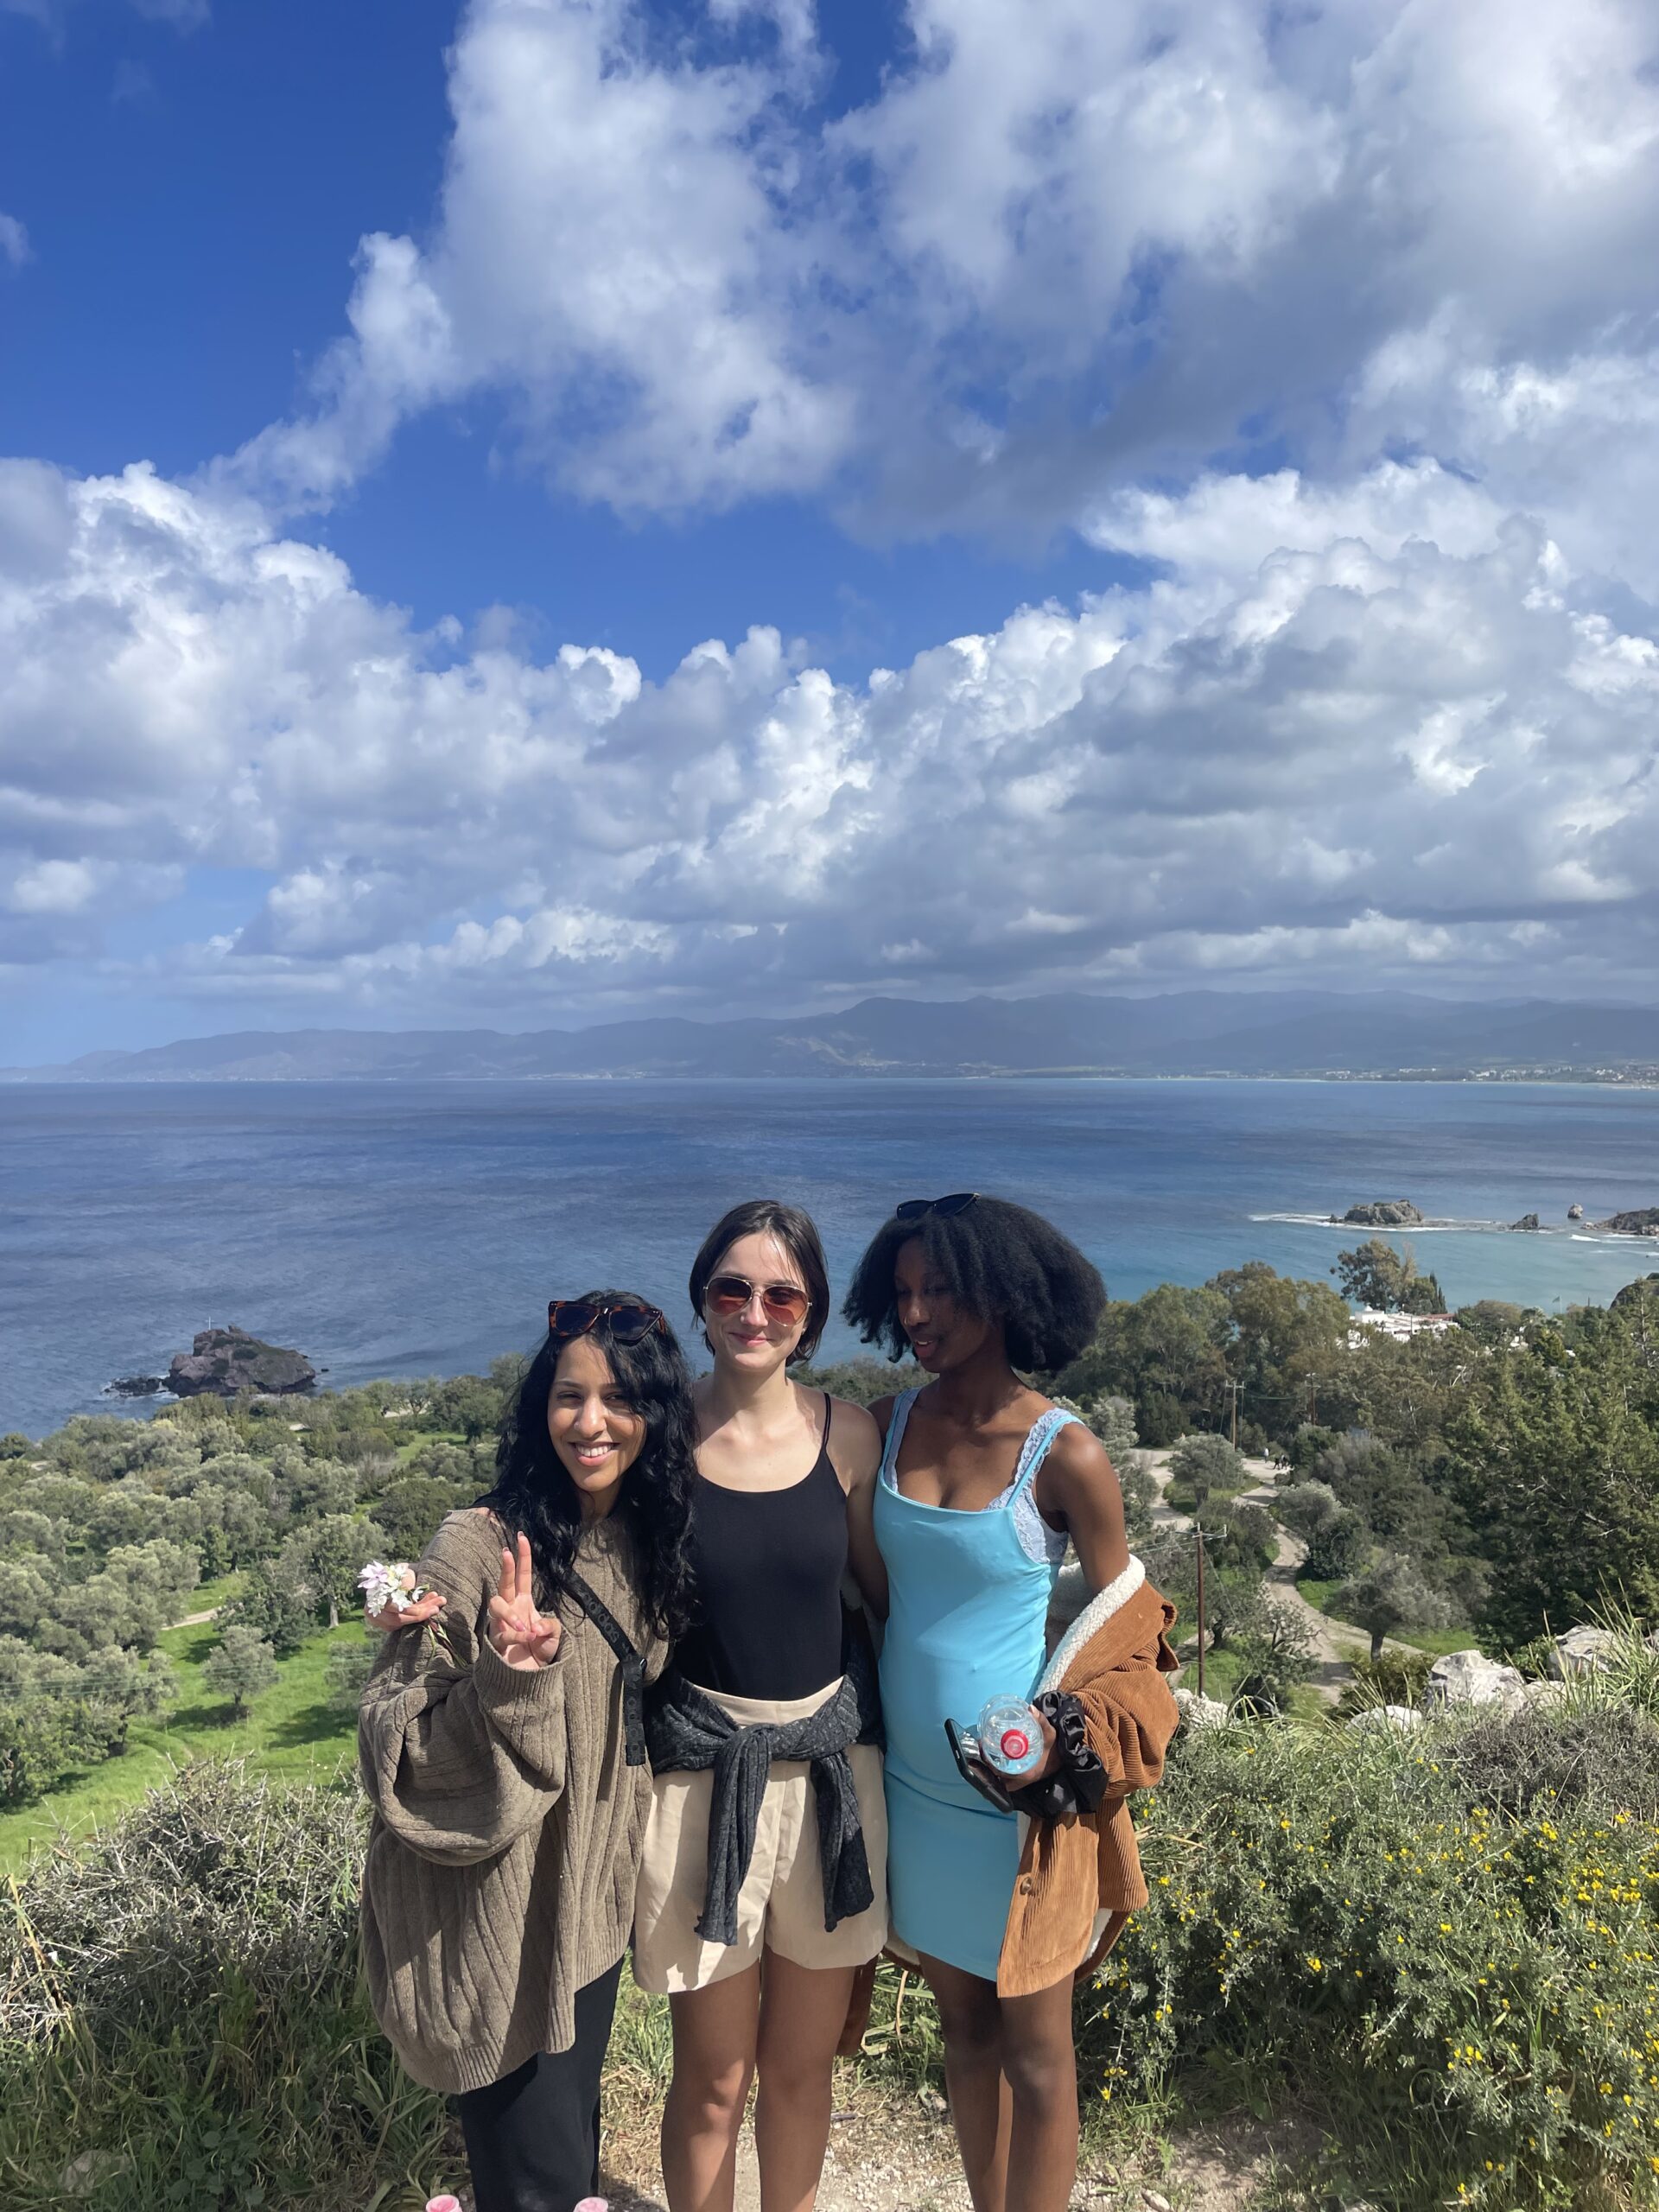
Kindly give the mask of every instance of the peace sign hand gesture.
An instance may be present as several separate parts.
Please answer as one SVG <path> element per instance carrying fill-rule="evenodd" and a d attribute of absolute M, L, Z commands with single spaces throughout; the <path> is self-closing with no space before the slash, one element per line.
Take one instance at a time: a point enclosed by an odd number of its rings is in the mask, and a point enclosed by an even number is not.
<path fill-rule="evenodd" d="M 497 1594 L 489 1599 L 488 1640 L 506 1665 L 521 1671 L 536 1671 L 550 1664 L 557 1655 L 563 1631 L 557 1618 L 543 1618 L 536 1609 L 533 1594 L 533 1572 L 529 1541 L 522 1532 L 517 1536 L 515 1550 L 502 1550 L 502 1570 Z"/>

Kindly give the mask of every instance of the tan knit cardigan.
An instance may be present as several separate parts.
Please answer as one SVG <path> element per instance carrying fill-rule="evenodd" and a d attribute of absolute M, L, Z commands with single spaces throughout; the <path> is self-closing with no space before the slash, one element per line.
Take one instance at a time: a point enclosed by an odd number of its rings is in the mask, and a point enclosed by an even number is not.
<path fill-rule="evenodd" d="M 418 1578 L 448 1601 L 432 1624 L 387 1637 L 360 1706 L 359 1771 L 374 1810 L 363 1890 L 361 1923 L 366 1975 L 376 2015 L 410 2074 L 423 2086 L 454 2094 L 493 2083 L 536 2053 L 570 2046 L 575 1991 L 611 1967 L 627 1948 L 651 1782 L 649 1767 L 625 1764 L 621 1675 L 608 1645 L 573 1603 L 559 1605 L 564 1634 L 555 1662 L 535 1672 L 511 1669 L 486 1641 L 487 1602 L 499 1583 L 502 1536 L 492 1516 L 473 1510 L 448 1516 L 421 1561 Z M 627 1530 L 609 1520 L 582 1532 L 575 1566 L 645 1657 L 648 1677 L 660 1673 L 666 1648 L 645 1636 Z"/>

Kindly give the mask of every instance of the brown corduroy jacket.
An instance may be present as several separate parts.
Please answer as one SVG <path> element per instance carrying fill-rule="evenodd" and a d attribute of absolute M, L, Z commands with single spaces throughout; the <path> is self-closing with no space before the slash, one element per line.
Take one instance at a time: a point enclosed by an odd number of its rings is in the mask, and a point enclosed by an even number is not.
<path fill-rule="evenodd" d="M 1179 1714 L 1166 1678 L 1179 1664 L 1166 1637 L 1176 1618 L 1174 1608 L 1145 1579 L 1138 1560 L 1090 1602 L 1068 1631 L 1049 1662 L 1039 1687 L 1076 1694 L 1084 1709 L 1089 1741 L 1106 1768 L 1108 1791 L 1098 1812 L 1030 1822 L 999 1959 L 997 1989 L 1002 1998 L 1032 1994 L 1098 1963 L 1130 1916 L 1148 1901 L 1128 1802 L 1132 1792 L 1157 1784 Z"/>

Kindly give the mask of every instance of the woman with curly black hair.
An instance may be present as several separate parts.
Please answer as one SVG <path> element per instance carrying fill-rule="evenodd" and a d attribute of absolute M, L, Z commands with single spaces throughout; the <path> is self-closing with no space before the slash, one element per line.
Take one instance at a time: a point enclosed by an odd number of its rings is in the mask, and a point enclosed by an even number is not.
<path fill-rule="evenodd" d="M 1058 1230 L 1024 1207 L 979 1193 L 903 1203 L 863 1255 L 843 1306 L 847 1319 L 896 1358 L 906 1348 L 934 1380 L 871 1408 L 885 1438 L 874 1502 L 874 1530 L 889 1578 L 890 1609 L 881 1656 L 891 1927 L 896 1946 L 916 1958 L 939 2004 L 952 2113 L 976 2212 L 1063 2212 L 1075 2179 L 1078 2114 L 1071 2020 L 1072 1985 L 1145 1898 L 1126 1802 L 1130 1790 L 1156 1780 L 1177 1712 L 1161 1675 L 1175 1665 L 1163 1636 L 1173 1616 L 1128 1553 L 1119 1484 L 1104 1450 L 1074 1413 L 1054 1405 L 1027 1376 L 1063 1367 L 1090 1342 L 1106 1297 L 1098 1272 Z M 1014 1785 L 979 1758 L 970 1731 L 992 1697 L 1033 1700 L 1042 1759 Z M 1045 1623 L 1067 1542 L 1074 1543 L 1093 1598 L 1050 1657 Z"/>
<path fill-rule="evenodd" d="M 632 1912 L 651 1789 L 642 1697 L 689 1614 L 687 1536 L 695 1440 L 690 1375 L 664 1315 L 640 1297 L 607 1289 L 549 1305 L 549 1325 L 502 1430 L 496 1483 L 474 1508 L 448 1516 L 416 1571 L 428 1594 L 372 1622 L 391 1630 L 361 1705 L 359 1768 L 375 1812 L 363 1885 L 362 1929 L 370 1993 L 382 2026 L 415 2080 L 456 2096 L 479 2212 L 565 2212 L 596 2190 L 601 2075 Z"/>

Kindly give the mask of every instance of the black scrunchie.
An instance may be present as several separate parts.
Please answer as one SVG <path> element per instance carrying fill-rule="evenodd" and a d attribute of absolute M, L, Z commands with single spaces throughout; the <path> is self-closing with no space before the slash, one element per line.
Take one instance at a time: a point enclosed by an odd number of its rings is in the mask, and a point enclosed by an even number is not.
<path fill-rule="evenodd" d="M 1012 1805 L 1033 1817 L 1052 1819 L 1097 1811 L 1106 1794 L 1107 1778 L 1102 1761 L 1088 1742 L 1085 1715 L 1080 1700 L 1073 1694 L 1049 1690 L 1033 1700 L 1035 1709 L 1055 1732 L 1058 1764 L 1055 1772 L 1042 1781 L 1008 1793 Z"/>

